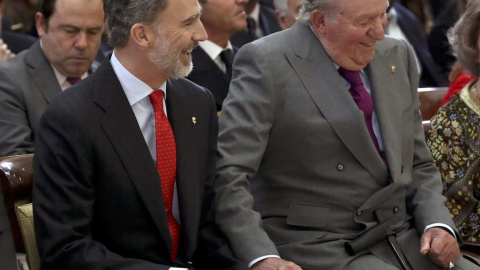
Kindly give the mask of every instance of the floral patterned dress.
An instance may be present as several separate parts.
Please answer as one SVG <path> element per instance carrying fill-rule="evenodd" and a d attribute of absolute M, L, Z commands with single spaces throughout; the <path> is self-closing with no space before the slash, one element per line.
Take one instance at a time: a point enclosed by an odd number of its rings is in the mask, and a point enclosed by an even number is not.
<path fill-rule="evenodd" d="M 475 81 L 466 86 L 444 106 L 440 110 L 431 120 L 427 142 L 436 164 L 440 170 L 443 183 L 443 192 L 447 199 L 447 206 L 461 235 L 466 242 L 475 243 L 480 243 L 480 165 L 480 107 L 472 98 L 473 94 L 471 87 Z"/>

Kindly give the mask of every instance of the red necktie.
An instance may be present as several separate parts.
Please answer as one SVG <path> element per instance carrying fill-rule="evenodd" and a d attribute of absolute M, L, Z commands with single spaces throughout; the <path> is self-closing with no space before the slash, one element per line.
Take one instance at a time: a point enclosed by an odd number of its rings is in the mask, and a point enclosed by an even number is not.
<path fill-rule="evenodd" d="M 385 164 L 387 164 L 386 158 L 384 156 L 379 146 L 378 141 L 374 133 L 372 124 L 373 104 L 372 98 L 364 86 L 360 76 L 359 71 L 352 71 L 344 69 L 341 66 L 338 70 L 339 74 L 348 81 L 351 85 L 349 91 L 358 107 L 364 114 L 365 122 L 371 138 L 373 142 L 376 149 L 382 158 Z"/>
<path fill-rule="evenodd" d="M 163 91 L 157 90 L 150 94 L 150 100 L 153 106 L 155 114 L 156 145 L 157 161 L 157 169 L 159 173 L 161 181 L 162 192 L 164 200 L 172 242 L 172 249 L 171 258 L 173 262 L 177 255 L 180 232 L 180 226 L 173 216 L 172 209 L 173 197 L 176 172 L 176 148 L 174 135 L 169 122 L 164 112 L 163 105 Z"/>

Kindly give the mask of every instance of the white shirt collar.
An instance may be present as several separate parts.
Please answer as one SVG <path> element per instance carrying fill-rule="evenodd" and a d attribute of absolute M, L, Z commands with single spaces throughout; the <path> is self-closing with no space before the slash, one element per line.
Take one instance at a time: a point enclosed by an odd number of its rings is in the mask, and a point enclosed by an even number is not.
<path fill-rule="evenodd" d="M 211 59 L 215 59 L 220 55 L 223 50 L 227 49 L 231 49 L 233 53 L 233 48 L 230 41 L 228 41 L 226 48 L 223 48 L 213 42 L 209 40 L 207 40 L 199 42 L 199 46 L 208 54 Z"/>
<path fill-rule="evenodd" d="M 114 51 L 112 54 L 110 61 L 115 72 L 123 88 L 129 102 L 131 106 L 135 104 L 141 100 L 149 96 L 154 90 L 149 86 L 145 83 L 136 77 L 129 71 L 123 66 L 117 58 Z M 164 97 L 166 100 L 167 82 L 166 84 L 166 80 L 159 89 L 164 92 Z"/>

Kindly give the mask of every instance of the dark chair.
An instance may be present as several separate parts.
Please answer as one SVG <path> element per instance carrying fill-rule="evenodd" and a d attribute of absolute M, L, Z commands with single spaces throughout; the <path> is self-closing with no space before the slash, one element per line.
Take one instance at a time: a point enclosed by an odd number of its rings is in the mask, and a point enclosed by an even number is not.
<path fill-rule="evenodd" d="M 429 120 L 436 114 L 438 110 L 441 106 L 441 102 L 443 97 L 448 89 L 448 87 L 432 87 L 428 88 L 418 88 L 419 99 L 419 103 L 420 110 L 422 114 L 422 120 Z"/>

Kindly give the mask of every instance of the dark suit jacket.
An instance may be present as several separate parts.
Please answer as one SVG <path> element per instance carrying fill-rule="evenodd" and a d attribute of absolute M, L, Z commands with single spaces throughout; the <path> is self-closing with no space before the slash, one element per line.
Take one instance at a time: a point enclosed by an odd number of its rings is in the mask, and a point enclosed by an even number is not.
<path fill-rule="evenodd" d="M 406 36 L 409 42 L 413 47 L 422 67 L 422 72 L 420 80 L 420 86 L 427 87 L 448 86 L 449 84 L 448 77 L 437 64 L 434 60 L 429 49 L 426 35 L 423 31 L 422 25 L 416 16 L 410 11 L 399 3 L 393 3 L 393 7 L 397 13 L 398 17 L 398 24 L 402 31 Z"/>
<path fill-rule="evenodd" d="M 213 94 L 217 108 L 217 111 L 221 111 L 223 101 L 228 93 L 229 82 L 226 77 L 226 75 L 210 57 L 199 45 L 192 52 L 192 56 L 194 68 L 187 78 L 192 81 L 206 88 Z"/>
<path fill-rule="evenodd" d="M 258 4 L 260 5 L 259 20 L 260 26 L 265 36 L 269 35 L 269 34 L 277 32 L 281 30 L 281 28 L 276 17 L 274 9 L 261 3 Z M 245 30 L 238 32 L 230 38 L 233 45 L 239 48 L 245 44 L 254 41 L 250 37 L 246 28 Z"/>
<path fill-rule="evenodd" d="M 35 227 L 39 252 L 43 269 L 167 269 L 171 266 L 190 267 L 189 261 L 196 262 L 197 245 L 200 251 L 205 251 L 204 240 L 211 236 L 209 214 L 218 124 L 213 98 L 209 92 L 184 79 L 168 80 L 167 103 L 168 115 L 175 136 L 177 151 L 177 182 L 181 230 L 179 250 L 175 263 L 170 262 L 171 239 L 163 200 L 159 175 L 133 112 L 120 83 L 108 60 L 91 76 L 58 96 L 48 107 L 39 125 L 34 161 L 35 177 L 33 194 Z M 218 260 L 209 260 L 209 264 L 215 269 L 223 269 Z M 196 117 L 196 124 L 192 122 L 192 117 Z"/>
<path fill-rule="evenodd" d="M 7 213 L 4 203 L 4 198 L 2 188 L 0 184 L 0 264 L 2 267 L 2 269 L 9 270 L 17 270 L 16 259 L 16 255 L 11 230 Z"/>
<path fill-rule="evenodd" d="M 34 37 L 29 35 L 21 34 L 9 31 L 2 31 L 1 33 L 1 37 L 11 51 L 16 54 L 20 53 L 21 51 L 29 49 L 35 42 L 38 39 Z"/>

